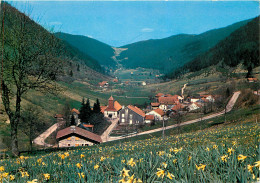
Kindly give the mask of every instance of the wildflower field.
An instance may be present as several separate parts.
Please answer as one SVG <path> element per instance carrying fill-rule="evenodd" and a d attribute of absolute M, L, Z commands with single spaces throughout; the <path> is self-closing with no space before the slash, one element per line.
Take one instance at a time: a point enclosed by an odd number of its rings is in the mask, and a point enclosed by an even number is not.
<path fill-rule="evenodd" d="M 113 145 L 103 145 L 76 149 L 65 152 L 58 152 L 28 157 L 22 156 L 16 159 L 4 160 L 0 160 L 0 182 L 59 182 L 66 182 L 70 183 L 77 182 L 126 182 L 130 183 L 139 182 L 257 182 L 259 179 L 260 160 L 259 155 L 259 139 L 260 135 L 259 124 L 252 122 L 233 124 L 212 129 L 205 130 L 193 133 L 188 133 L 177 136 L 170 136 L 163 138 L 153 137 L 149 139 L 134 141 L 136 142 L 118 142 Z"/>

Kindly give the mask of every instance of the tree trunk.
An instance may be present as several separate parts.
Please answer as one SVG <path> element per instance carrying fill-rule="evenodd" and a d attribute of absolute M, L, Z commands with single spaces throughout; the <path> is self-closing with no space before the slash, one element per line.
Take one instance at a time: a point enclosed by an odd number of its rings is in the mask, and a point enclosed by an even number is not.
<path fill-rule="evenodd" d="M 12 118 L 10 122 L 11 126 L 11 146 L 12 152 L 14 156 L 18 156 L 19 154 L 18 146 L 17 131 L 17 125 L 14 125 L 17 123 L 17 119 L 13 118 Z"/>

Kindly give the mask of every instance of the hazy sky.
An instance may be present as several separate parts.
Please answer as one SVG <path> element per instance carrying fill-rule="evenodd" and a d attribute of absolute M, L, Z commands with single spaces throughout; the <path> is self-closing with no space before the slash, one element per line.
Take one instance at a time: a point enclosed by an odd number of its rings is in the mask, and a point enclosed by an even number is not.
<path fill-rule="evenodd" d="M 198 34 L 209 30 L 226 26 L 242 20 L 253 18 L 259 15 L 259 2 L 240 2 L 232 1 L 228 2 L 218 1 L 191 1 L 187 2 L 181 1 L 133 1 L 124 2 L 112 1 L 56 1 L 55 2 L 37 1 L 17 2 L 9 2 L 22 11 L 31 12 L 29 16 L 48 29 L 52 28 L 56 31 L 60 31 L 72 34 L 89 36 L 113 46 L 120 46 L 142 40 L 163 38 L 169 36 L 183 33 L 188 34 Z"/>

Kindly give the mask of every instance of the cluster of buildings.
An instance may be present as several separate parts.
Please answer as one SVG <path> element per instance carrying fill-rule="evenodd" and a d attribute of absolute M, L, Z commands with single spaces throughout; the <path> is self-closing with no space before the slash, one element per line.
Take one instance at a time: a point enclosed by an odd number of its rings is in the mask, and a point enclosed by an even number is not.
<path fill-rule="evenodd" d="M 167 94 L 159 93 L 155 96 L 155 100 L 145 111 L 135 106 L 131 105 L 123 106 L 111 96 L 108 100 L 108 106 L 101 106 L 101 111 L 106 118 L 113 119 L 118 119 L 119 125 L 133 125 L 150 124 L 156 121 L 161 121 L 181 111 L 188 111 L 186 112 L 194 111 L 202 107 L 206 103 L 215 101 L 215 98 L 211 95 L 201 95 L 197 98 L 191 97 L 187 97 L 184 101 L 184 97 L 177 95 L 173 95 Z M 98 135 L 93 133 L 93 125 L 81 123 L 79 117 L 79 111 L 76 109 L 72 109 L 71 113 L 74 117 L 76 124 L 75 126 L 71 126 L 64 129 L 58 131 L 56 138 L 58 142 L 58 147 L 68 147 L 87 146 L 102 143 L 101 137 Z M 57 117 L 62 118 L 62 115 Z"/>

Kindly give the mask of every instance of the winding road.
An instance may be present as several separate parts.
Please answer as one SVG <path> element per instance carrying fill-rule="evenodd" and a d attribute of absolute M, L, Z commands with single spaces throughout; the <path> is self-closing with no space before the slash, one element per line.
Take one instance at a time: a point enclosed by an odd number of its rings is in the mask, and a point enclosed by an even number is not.
<path fill-rule="evenodd" d="M 241 92 L 240 91 L 236 91 L 238 92 L 235 92 L 229 101 L 226 107 L 226 111 L 224 110 L 220 112 L 206 116 L 205 117 L 192 120 L 181 123 L 179 126 L 182 126 L 199 122 L 202 120 L 205 120 L 217 117 L 222 115 L 226 113 L 231 111 Z M 53 125 L 40 135 L 36 138 L 32 142 L 38 145 L 48 147 L 52 147 L 53 145 L 45 143 L 45 139 L 55 131 L 64 121 L 61 121 Z M 110 134 L 117 125 L 119 119 L 117 118 L 115 118 L 110 120 L 111 124 L 105 131 L 101 136 L 102 141 L 105 142 L 123 139 L 132 137 L 132 135 L 127 136 L 111 137 L 109 136 Z M 175 128 L 179 125 L 176 124 L 174 125 L 168 126 L 163 128 L 163 127 L 151 130 L 138 133 L 135 134 L 135 136 L 144 135 L 144 134 L 148 134 L 164 130 Z"/>
<path fill-rule="evenodd" d="M 209 115 L 202 118 L 200 118 L 184 122 L 180 124 L 179 125 L 180 126 L 182 126 L 192 124 L 198 122 L 202 121 L 200 120 L 205 120 L 217 117 L 222 115 L 226 113 L 231 111 L 239 96 L 241 92 L 239 91 L 235 92 L 231 98 L 228 103 L 226 107 L 226 111 L 224 110 L 220 112 Z M 178 124 L 176 124 L 174 125 L 168 126 L 163 128 L 163 127 L 147 131 L 141 132 L 134 135 L 136 136 L 153 133 L 156 132 L 169 129 L 176 128 L 178 125 Z M 106 141 L 111 141 L 123 139 L 133 137 L 131 136 L 126 136 L 122 137 L 122 136 L 120 137 L 110 137 L 106 138 L 109 139 Z M 105 142 L 104 140 L 103 142 Z"/>

